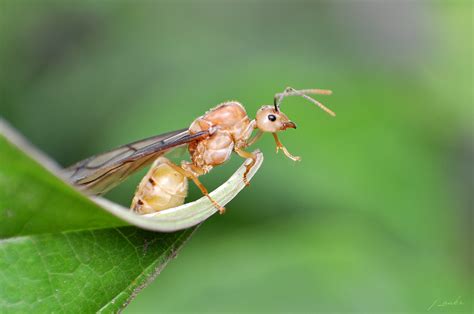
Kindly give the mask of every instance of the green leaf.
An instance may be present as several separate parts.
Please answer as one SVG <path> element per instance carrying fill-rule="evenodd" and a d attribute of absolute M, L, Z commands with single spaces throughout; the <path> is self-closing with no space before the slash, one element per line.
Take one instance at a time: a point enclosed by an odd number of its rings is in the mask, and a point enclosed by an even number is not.
<path fill-rule="evenodd" d="M 151 229 L 175 230 L 194 225 L 204 220 L 216 211 L 204 199 L 172 209 L 163 216 L 145 217 L 135 215 L 118 205 L 101 198 L 88 198 L 58 177 L 61 168 L 30 146 L 4 123 L 0 121 L 0 312 L 51 311 L 83 312 L 102 311 L 118 311 L 128 304 L 135 295 L 157 275 L 191 235 L 196 228 L 192 228 L 172 233 L 159 233 L 142 230 L 128 223 Z M 231 200 L 243 187 L 242 178 L 243 165 L 228 181 L 212 193 L 224 204 Z M 258 165 L 252 171 L 249 180 L 261 164 L 263 157 L 259 154 Z"/>
<path fill-rule="evenodd" d="M 125 306 L 141 288 L 153 279 L 173 256 L 191 234 L 192 230 L 183 231 L 170 234 L 159 234 L 132 227 L 121 227 L 34 235 L 5 239 L 0 242 L 0 309 L 7 312 L 24 312 L 30 310 L 37 312 L 66 311 L 71 312 L 117 311 Z"/>

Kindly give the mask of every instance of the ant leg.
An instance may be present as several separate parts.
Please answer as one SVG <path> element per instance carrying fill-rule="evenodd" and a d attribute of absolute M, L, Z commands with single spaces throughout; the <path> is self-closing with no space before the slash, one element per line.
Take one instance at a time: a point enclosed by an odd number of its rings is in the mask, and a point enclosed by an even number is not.
<path fill-rule="evenodd" d="M 237 148 L 233 150 L 241 157 L 247 159 L 251 159 L 251 162 L 247 165 L 246 166 L 246 171 L 245 171 L 243 176 L 243 180 L 246 186 L 249 186 L 250 184 L 247 178 L 247 175 L 256 162 L 256 156 L 254 153 L 248 152 L 242 149 Z"/>
<path fill-rule="evenodd" d="M 264 133 L 263 131 L 259 130 L 258 131 L 258 132 L 253 138 L 248 141 L 246 145 L 247 147 L 252 145 L 259 140 Z"/>
<path fill-rule="evenodd" d="M 276 152 L 277 154 L 279 150 L 282 150 L 287 157 L 294 161 L 300 161 L 301 159 L 301 157 L 297 156 L 293 156 L 286 148 L 280 141 L 276 133 L 272 133 L 276 143 Z"/>
<path fill-rule="evenodd" d="M 220 214 L 223 214 L 225 212 L 225 208 L 217 203 L 209 194 L 208 191 L 203 184 L 199 181 L 197 176 L 195 174 L 188 170 L 183 169 L 182 166 L 179 166 L 175 164 L 168 160 L 166 163 L 175 170 L 193 181 L 200 190 L 201 190 L 202 194 L 206 196 L 211 202 L 219 211 Z"/>

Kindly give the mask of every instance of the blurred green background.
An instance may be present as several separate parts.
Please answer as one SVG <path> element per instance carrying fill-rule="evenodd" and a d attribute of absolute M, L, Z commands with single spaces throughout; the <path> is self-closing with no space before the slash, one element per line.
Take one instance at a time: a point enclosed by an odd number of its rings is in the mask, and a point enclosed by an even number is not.
<path fill-rule="evenodd" d="M 224 100 L 235 99 L 244 103 L 251 118 L 261 105 L 271 103 L 273 95 L 287 87 L 333 89 L 334 95 L 317 98 L 338 114 L 334 119 L 301 98 L 287 98 L 282 108 L 299 127 L 280 136 L 292 154 L 303 156 L 302 162 L 295 163 L 274 152 L 273 138 L 267 136 L 255 146 L 263 150 L 266 160 L 249 187 L 227 206 L 227 214 L 209 219 L 154 282 L 141 293 L 125 312 L 312 312 L 335 311 L 386 312 L 472 312 L 473 302 L 473 159 L 473 5 L 471 1 L 279 1 L 102 1 L 26 1 L 0 0 L 0 114 L 39 147 L 65 166 L 91 155 L 131 141 L 187 126 L 197 117 Z M 210 188 L 218 186 L 242 161 L 235 155 L 231 162 L 202 178 Z M 112 199 L 128 206 L 140 176 L 135 177 L 108 195 Z M 193 186 L 190 199 L 201 196 Z"/>

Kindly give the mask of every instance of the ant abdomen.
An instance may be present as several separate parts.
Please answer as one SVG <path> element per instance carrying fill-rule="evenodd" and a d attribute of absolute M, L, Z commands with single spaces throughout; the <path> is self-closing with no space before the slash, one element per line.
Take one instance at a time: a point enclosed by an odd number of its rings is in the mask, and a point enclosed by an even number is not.
<path fill-rule="evenodd" d="M 136 193 L 132 201 L 131 210 L 140 214 L 147 214 L 178 206 L 184 204 L 188 191 L 188 182 L 185 176 L 171 167 L 169 163 L 171 163 L 166 157 L 159 157 L 153 164 L 138 186 Z"/>

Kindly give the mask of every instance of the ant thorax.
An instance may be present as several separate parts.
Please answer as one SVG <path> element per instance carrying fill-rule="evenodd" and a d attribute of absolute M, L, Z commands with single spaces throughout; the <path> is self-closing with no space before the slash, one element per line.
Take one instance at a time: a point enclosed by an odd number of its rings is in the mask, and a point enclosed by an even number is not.
<path fill-rule="evenodd" d="M 213 133 L 209 138 L 189 144 L 189 150 L 194 167 L 193 171 L 199 175 L 209 172 L 213 167 L 221 164 L 229 159 L 234 148 L 242 148 L 246 146 L 247 141 L 250 137 L 254 128 L 255 122 L 250 120 L 245 109 L 239 102 L 233 101 L 229 101 L 221 104 L 207 112 L 202 116 L 193 121 L 188 131 L 192 134 L 207 130 L 214 129 Z"/>

